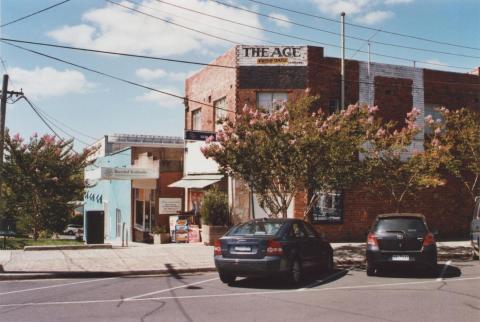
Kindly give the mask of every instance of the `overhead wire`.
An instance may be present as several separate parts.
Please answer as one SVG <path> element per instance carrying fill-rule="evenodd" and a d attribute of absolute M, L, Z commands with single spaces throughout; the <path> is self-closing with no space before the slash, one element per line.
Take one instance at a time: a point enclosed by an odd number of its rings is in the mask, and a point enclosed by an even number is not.
<path fill-rule="evenodd" d="M 72 0 L 65 0 L 60 2 L 45 8 L 34 12 L 22 17 L 16 19 L 4 24 L 0 25 L 0 28 L 2 28 L 15 23 L 26 19 L 33 16 L 51 9 L 61 5 L 70 1 Z"/>
<path fill-rule="evenodd" d="M 480 48 L 476 47 L 467 46 L 465 45 L 431 39 L 424 37 L 417 36 L 383 29 L 375 28 L 353 23 L 346 22 L 345 24 L 359 28 L 380 32 L 413 39 L 434 43 L 456 47 L 475 50 L 480 51 Z M 281 10 L 315 18 L 340 24 L 342 22 L 336 19 L 329 18 L 314 14 L 288 8 L 257 0 L 245 0 L 247 1 L 258 4 Z"/>
<path fill-rule="evenodd" d="M 25 96 L 23 96 L 23 98 L 28 104 L 35 113 L 41 120 L 54 134 L 59 140 L 64 141 L 65 141 L 50 125 L 36 109 L 29 99 Z"/>
<path fill-rule="evenodd" d="M 340 33 L 327 30 L 309 25 L 301 23 L 288 19 L 286 19 L 261 13 L 261 12 L 241 7 L 228 3 L 222 1 L 214 0 L 208 0 L 210 1 L 228 7 L 233 8 L 256 15 L 268 18 L 277 21 L 279 21 L 293 25 L 334 35 L 341 36 Z M 370 41 L 371 43 L 399 48 L 436 53 L 440 54 L 457 56 L 461 57 L 472 58 L 480 58 L 480 56 L 476 56 L 468 55 L 460 53 L 455 53 L 438 50 L 422 48 L 415 47 L 384 42 L 378 41 Z M 346 38 L 353 39 L 365 42 L 369 42 L 369 39 L 362 38 L 348 35 L 345 35 Z M 155 0 L 158 2 L 165 3 L 169 3 L 162 0 Z M 380 33 L 380 30 L 376 31 Z"/>

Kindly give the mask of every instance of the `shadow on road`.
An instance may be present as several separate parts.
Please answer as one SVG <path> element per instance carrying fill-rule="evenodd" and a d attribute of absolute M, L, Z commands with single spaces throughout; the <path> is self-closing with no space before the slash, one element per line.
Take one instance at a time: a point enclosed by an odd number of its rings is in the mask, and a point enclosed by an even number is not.
<path fill-rule="evenodd" d="M 431 270 L 427 270 L 414 267 L 392 267 L 384 268 L 379 270 L 376 275 L 379 277 L 400 278 L 417 278 L 421 279 L 428 278 L 453 278 L 461 276 L 461 269 L 455 266 L 445 265 L 439 265 L 435 269 Z"/>
<path fill-rule="evenodd" d="M 236 288 L 258 289 L 281 290 L 289 290 L 297 288 L 310 288 L 325 284 L 327 284 L 337 280 L 345 276 L 349 272 L 346 270 L 335 270 L 328 274 L 317 275 L 317 276 L 311 274 L 306 276 L 300 285 L 294 286 L 290 284 L 285 280 L 281 278 L 250 278 L 240 279 L 233 283 L 228 286 Z"/>

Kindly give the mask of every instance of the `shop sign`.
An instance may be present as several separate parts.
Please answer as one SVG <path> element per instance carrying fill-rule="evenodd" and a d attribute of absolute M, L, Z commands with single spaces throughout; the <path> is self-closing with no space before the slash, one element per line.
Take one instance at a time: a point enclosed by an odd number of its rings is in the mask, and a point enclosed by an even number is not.
<path fill-rule="evenodd" d="M 165 214 L 175 214 L 180 211 L 181 211 L 182 205 L 182 199 L 180 198 L 159 198 L 159 213 L 160 215 Z"/>
<path fill-rule="evenodd" d="M 307 46 L 252 46 L 242 45 L 237 47 L 237 65 L 240 66 L 308 66 L 308 50 Z"/>
<path fill-rule="evenodd" d="M 205 141 L 208 137 L 213 136 L 215 137 L 215 132 L 203 131 L 185 131 L 185 140 L 200 141 Z"/>
<path fill-rule="evenodd" d="M 101 167 L 101 179 L 112 180 L 122 180 L 145 179 L 157 179 L 159 176 L 158 169 L 152 168 L 121 168 L 105 167 Z"/>

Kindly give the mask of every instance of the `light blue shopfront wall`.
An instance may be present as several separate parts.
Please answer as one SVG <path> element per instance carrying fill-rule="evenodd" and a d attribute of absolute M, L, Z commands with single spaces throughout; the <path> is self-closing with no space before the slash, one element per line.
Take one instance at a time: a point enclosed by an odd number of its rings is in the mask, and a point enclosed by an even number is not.
<path fill-rule="evenodd" d="M 87 211 L 94 210 L 100 210 L 105 211 L 105 241 L 122 239 L 123 223 L 126 232 L 128 232 L 128 240 L 131 240 L 131 180 L 102 180 L 91 182 L 94 186 L 87 188 L 84 198 L 85 203 L 84 210 L 85 215 Z M 131 167 L 131 149 L 129 148 L 96 159 L 95 163 L 87 168 L 86 171 L 97 169 L 100 167 Z M 84 226 L 87 230 L 86 223 L 86 216 L 84 216 Z M 87 233 L 85 230 L 85 237 Z"/>

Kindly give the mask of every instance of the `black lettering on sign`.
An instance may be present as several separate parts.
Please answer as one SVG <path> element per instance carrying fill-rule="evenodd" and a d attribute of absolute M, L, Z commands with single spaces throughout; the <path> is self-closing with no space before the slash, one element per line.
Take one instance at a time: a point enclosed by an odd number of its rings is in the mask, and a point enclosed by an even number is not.
<path fill-rule="evenodd" d="M 276 47 L 272 53 L 270 57 L 282 57 L 282 52 L 281 54 L 280 48 Z"/>

